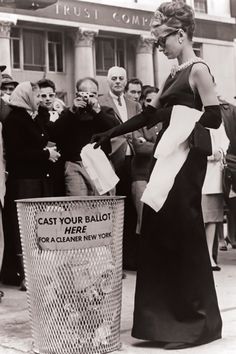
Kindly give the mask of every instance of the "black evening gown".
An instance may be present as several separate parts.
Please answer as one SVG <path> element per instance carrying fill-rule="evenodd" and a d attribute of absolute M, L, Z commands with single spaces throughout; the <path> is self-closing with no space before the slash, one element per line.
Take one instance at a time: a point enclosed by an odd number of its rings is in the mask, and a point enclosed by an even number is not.
<path fill-rule="evenodd" d="M 222 325 L 207 246 L 201 207 L 201 190 L 205 175 L 207 159 L 192 149 L 180 171 L 175 178 L 175 182 L 161 210 L 156 212 L 148 206 L 144 205 L 143 219 L 140 244 L 140 249 L 135 298 L 134 319 L 132 336 L 141 339 L 169 343 L 185 343 L 191 346 L 203 344 L 221 338 Z M 202 106 L 199 94 L 193 92 L 189 84 L 189 76 L 192 65 L 176 74 L 174 78 L 168 77 L 160 100 L 162 107 L 172 106 L 179 104 L 201 110 Z M 159 135 L 159 139 L 167 127 L 165 123 L 163 130 Z"/>

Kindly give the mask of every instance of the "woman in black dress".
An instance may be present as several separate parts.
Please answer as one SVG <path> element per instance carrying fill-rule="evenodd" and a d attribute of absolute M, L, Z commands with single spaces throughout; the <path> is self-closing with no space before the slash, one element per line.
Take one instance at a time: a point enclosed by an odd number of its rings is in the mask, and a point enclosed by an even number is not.
<path fill-rule="evenodd" d="M 185 161 L 175 177 L 173 185 L 170 190 L 162 207 L 157 212 L 145 204 L 144 209 L 141 233 L 140 249 L 135 298 L 134 321 L 132 332 L 133 336 L 140 339 L 155 341 L 157 345 L 169 349 L 178 349 L 203 344 L 221 338 L 221 330 L 222 326 L 207 247 L 201 208 L 201 190 L 206 170 L 207 157 L 194 147 L 189 152 Z M 163 122 L 163 127 L 158 136 L 156 146 L 160 142 L 163 135 L 169 125 L 173 107 L 179 105 L 195 109 L 201 112 L 199 122 L 202 126 L 212 128 L 219 128 L 221 121 L 220 109 L 214 91 L 212 79 L 209 68 L 203 60 L 195 56 L 192 46 L 192 38 L 194 30 L 194 13 L 191 7 L 181 2 L 167 2 L 162 4 L 154 14 L 152 21 L 152 32 L 156 39 L 156 45 L 168 59 L 177 58 L 178 63 L 151 104 L 144 112 L 121 125 L 103 134 L 93 137 L 99 146 L 106 139 L 137 129 L 145 125 L 149 127 L 159 122 Z M 183 128 L 180 120 L 179 129 Z"/>

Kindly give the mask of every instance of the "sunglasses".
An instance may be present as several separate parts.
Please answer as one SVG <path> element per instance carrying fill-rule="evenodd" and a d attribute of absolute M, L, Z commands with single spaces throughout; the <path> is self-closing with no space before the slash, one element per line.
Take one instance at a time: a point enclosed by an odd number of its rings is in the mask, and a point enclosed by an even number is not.
<path fill-rule="evenodd" d="M 153 100 L 150 98 L 146 98 L 145 101 L 149 103 Z"/>
<path fill-rule="evenodd" d="M 44 99 L 49 98 L 54 98 L 55 97 L 55 93 L 42 93 L 41 92 L 40 97 Z"/>
<path fill-rule="evenodd" d="M 3 91 L 8 91 L 13 92 L 15 88 L 16 87 L 9 87 L 5 86 L 4 88 L 4 86 L 0 89 Z"/>
<path fill-rule="evenodd" d="M 164 36 L 158 38 L 158 40 L 154 42 L 154 45 L 157 49 L 160 45 L 163 49 L 165 47 L 167 38 L 172 35 L 177 34 L 179 31 L 179 29 L 177 29 Z"/>

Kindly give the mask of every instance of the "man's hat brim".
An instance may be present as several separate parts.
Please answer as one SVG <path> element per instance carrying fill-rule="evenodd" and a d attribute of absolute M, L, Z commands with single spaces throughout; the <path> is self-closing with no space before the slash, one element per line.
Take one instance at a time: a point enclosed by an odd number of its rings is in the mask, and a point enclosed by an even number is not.
<path fill-rule="evenodd" d="M 2 88 L 7 85 L 14 85 L 16 87 L 19 83 L 17 81 L 11 80 L 2 80 L 0 87 Z"/>
<path fill-rule="evenodd" d="M 5 70 L 6 69 L 6 65 L 0 65 L 0 70 L 1 72 Z"/>

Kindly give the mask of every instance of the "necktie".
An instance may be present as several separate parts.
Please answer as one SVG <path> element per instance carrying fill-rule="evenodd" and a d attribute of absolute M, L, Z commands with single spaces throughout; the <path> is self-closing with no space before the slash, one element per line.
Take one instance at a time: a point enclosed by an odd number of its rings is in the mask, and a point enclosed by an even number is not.
<path fill-rule="evenodd" d="M 117 98 L 119 106 L 122 106 L 121 99 L 119 95 L 118 98 Z"/>

